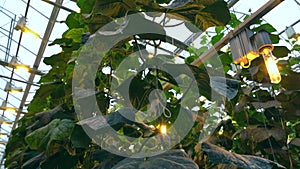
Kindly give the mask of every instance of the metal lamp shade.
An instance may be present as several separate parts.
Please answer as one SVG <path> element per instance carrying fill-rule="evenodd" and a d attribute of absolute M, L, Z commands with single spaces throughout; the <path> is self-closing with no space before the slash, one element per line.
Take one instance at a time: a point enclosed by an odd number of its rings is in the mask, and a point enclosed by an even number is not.
<path fill-rule="evenodd" d="M 235 64 L 241 64 L 241 66 L 246 67 L 248 67 L 245 65 L 249 65 L 251 61 L 259 56 L 259 54 L 255 51 L 257 51 L 256 47 L 253 42 L 253 38 L 252 38 L 254 33 L 248 29 L 245 29 L 236 36 L 231 39 L 230 42 L 231 51 L 234 61 Z"/>
<path fill-rule="evenodd" d="M 255 43 L 258 49 L 258 50 L 260 54 L 265 47 L 266 49 L 266 47 L 271 49 L 272 51 L 274 48 L 271 41 L 270 37 L 270 33 L 263 29 L 258 32 L 257 33 L 255 36 Z"/>

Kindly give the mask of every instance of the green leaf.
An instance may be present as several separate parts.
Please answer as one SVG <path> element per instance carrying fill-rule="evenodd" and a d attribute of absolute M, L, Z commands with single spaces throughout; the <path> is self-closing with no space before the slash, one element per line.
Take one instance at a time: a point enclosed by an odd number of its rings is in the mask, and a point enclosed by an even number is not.
<path fill-rule="evenodd" d="M 216 164 L 231 164 L 238 167 L 246 169 L 272 169 L 273 167 L 278 168 L 285 169 L 285 167 L 275 162 L 260 157 L 248 155 L 240 155 L 235 153 L 229 152 L 221 148 L 210 143 L 204 142 L 201 145 L 201 149 L 207 153 L 210 161 L 211 161 Z"/>
<path fill-rule="evenodd" d="M 233 58 L 227 53 L 223 53 L 219 55 L 219 57 L 223 65 L 231 65 L 229 64 L 233 63 Z"/>
<path fill-rule="evenodd" d="M 171 150 L 162 154 L 145 159 L 133 158 L 127 158 L 120 162 L 111 169 L 134 169 L 141 168 L 145 169 L 162 168 L 191 169 L 198 169 L 198 168 L 197 164 L 193 162 L 193 160 L 189 158 L 187 154 L 182 150 Z"/>
<path fill-rule="evenodd" d="M 81 14 L 79 13 L 72 13 L 70 14 L 69 14 L 66 20 L 66 25 L 70 28 L 68 29 L 77 28 L 83 28 L 85 24 L 83 22 L 83 18 Z"/>
<path fill-rule="evenodd" d="M 149 104 L 149 102 L 148 98 L 151 91 L 155 89 L 162 89 L 162 87 L 160 83 L 156 84 L 158 85 L 157 87 L 155 83 L 158 79 L 154 76 L 150 74 L 147 74 L 147 76 L 143 78 L 142 76 L 142 72 L 138 74 L 138 75 L 127 78 L 121 85 L 117 87 L 117 89 L 124 98 L 128 103 L 128 104 L 132 104 L 135 108 L 139 110 L 141 108 Z M 129 95 L 125 92 L 128 92 L 129 90 Z"/>
<path fill-rule="evenodd" d="M 215 3 L 206 7 L 196 15 L 195 19 L 194 24 L 197 25 L 200 30 L 205 30 L 210 27 L 213 26 L 222 26 L 226 25 L 229 21 L 230 20 L 230 16 L 229 12 L 227 8 L 227 3 L 226 3 L 223 1 L 216 1 Z"/>
<path fill-rule="evenodd" d="M 91 139 L 86 133 L 81 126 L 77 125 L 76 124 L 71 135 L 71 142 L 74 147 L 79 148 L 88 148 L 89 144 L 91 143 Z"/>
<path fill-rule="evenodd" d="M 174 18 L 181 18 L 182 20 L 186 20 L 197 26 L 199 30 L 203 31 L 212 26 L 225 26 L 230 19 L 229 9 L 228 11 L 227 4 L 223 1 L 208 1 L 211 3 L 203 3 L 200 1 L 193 1 L 179 8 L 169 9 L 170 17 L 174 16 Z M 195 33 L 195 28 L 192 26 L 187 25 L 188 28 L 192 28 L 191 31 Z"/>
<path fill-rule="evenodd" d="M 300 45 L 299 44 L 295 44 L 292 49 L 292 51 L 300 51 Z"/>
<path fill-rule="evenodd" d="M 43 169 L 68 169 L 77 168 L 76 165 L 78 162 L 78 157 L 76 156 L 72 156 L 66 151 L 62 150 L 57 153 L 49 157 L 45 160 L 40 163 L 40 168 Z"/>
<path fill-rule="evenodd" d="M 300 83 L 300 73 L 290 72 L 289 71 L 289 75 L 285 76 L 282 76 L 281 84 L 282 86 L 283 87 L 287 90 L 300 90 L 299 81 Z"/>
<path fill-rule="evenodd" d="M 290 52 L 290 51 L 287 47 L 283 46 L 275 46 L 273 52 L 273 53 L 276 58 L 280 58 L 288 56 L 288 55 Z"/>
<path fill-rule="evenodd" d="M 64 37 L 67 38 L 69 38 L 73 40 L 74 42 L 81 43 L 82 34 L 83 34 L 87 31 L 83 28 L 74 28 L 72 29 L 71 29 L 64 33 Z"/>
<path fill-rule="evenodd" d="M 92 10 L 96 1 L 97 0 L 77 0 L 77 5 L 79 6 L 81 10 L 80 12 L 84 14 L 89 14 Z"/>
<path fill-rule="evenodd" d="M 72 40 L 70 39 L 65 38 L 61 38 L 59 39 L 55 39 L 51 44 L 50 42 L 49 46 L 52 46 L 57 44 L 64 47 L 66 46 L 70 46 L 72 44 Z"/>
<path fill-rule="evenodd" d="M 257 32 L 263 29 L 269 32 L 269 33 L 276 32 L 276 30 L 271 24 L 267 23 L 265 24 L 263 24 L 253 29 L 251 29 L 255 32 Z"/>
<path fill-rule="evenodd" d="M 133 124 L 137 126 L 143 130 L 151 130 L 152 128 L 142 122 L 137 122 L 135 119 L 135 115 L 136 111 L 135 111 L 131 108 L 122 108 L 117 111 L 106 115 L 101 116 L 101 115 L 94 117 L 87 118 L 82 120 L 77 123 L 79 125 L 86 125 L 90 127 L 91 129 L 96 130 L 104 130 L 107 128 L 112 127 L 116 130 L 118 130 L 122 127 L 119 126 L 126 124 L 133 125 Z M 123 116 L 127 115 L 126 116 L 126 117 Z"/>
<path fill-rule="evenodd" d="M 48 109 L 51 109 L 63 103 L 65 97 L 67 93 L 64 88 L 65 86 L 63 83 L 59 82 L 60 83 L 45 84 L 40 86 L 40 87 L 37 91 L 33 99 L 30 103 L 28 107 L 28 110 L 33 113 L 36 112 L 41 112 Z M 70 91 L 71 93 L 71 89 L 69 89 Z"/>
<path fill-rule="evenodd" d="M 241 22 L 241 21 L 237 19 L 236 15 L 234 13 L 230 13 L 231 19 L 228 23 L 232 28 L 236 28 Z"/>
<path fill-rule="evenodd" d="M 31 116 L 35 117 L 34 118 L 35 122 L 26 128 L 28 130 L 35 130 L 41 127 L 46 125 L 47 124 L 53 119 L 55 118 L 53 117 L 59 113 L 59 112 L 63 111 L 62 105 L 59 105 L 55 107 L 55 108 L 41 112 L 37 113 L 35 112 L 30 112 L 25 115 L 32 117 Z"/>
<path fill-rule="evenodd" d="M 219 34 L 224 30 L 224 26 L 217 26 L 215 27 L 215 31 L 218 35 Z"/>
<path fill-rule="evenodd" d="M 43 159 L 44 161 L 45 155 L 44 153 L 41 153 L 28 160 L 22 165 L 22 169 L 29 169 L 38 168 L 40 164 L 40 163 Z"/>
<path fill-rule="evenodd" d="M 219 33 L 221 34 L 218 34 L 212 37 L 211 42 L 213 45 L 215 44 L 224 37 L 224 33 Z"/>
<path fill-rule="evenodd" d="M 34 131 L 26 136 L 25 139 L 26 143 L 30 146 L 31 149 L 37 149 L 50 151 L 51 149 L 51 144 L 55 141 L 59 141 L 68 140 L 75 125 L 73 121 L 68 119 L 64 119 L 62 120 L 58 119 L 54 119 L 47 125 Z"/>
<path fill-rule="evenodd" d="M 293 65 L 299 64 L 300 62 L 300 57 L 291 57 L 288 61 L 290 62 L 288 63 L 292 66 Z"/>
<path fill-rule="evenodd" d="M 270 34 L 270 37 L 272 44 L 278 44 L 280 40 L 280 37 L 278 35 Z"/>

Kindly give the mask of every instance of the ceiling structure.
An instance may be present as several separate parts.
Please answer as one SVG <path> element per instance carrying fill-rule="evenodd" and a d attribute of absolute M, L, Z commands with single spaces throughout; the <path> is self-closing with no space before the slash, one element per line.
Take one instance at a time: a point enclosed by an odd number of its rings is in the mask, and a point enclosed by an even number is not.
<path fill-rule="evenodd" d="M 1 106 L 0 117 L 0 159 L 2 159 L 5 147 L 11 133 L 12 129 L 17 127 L 16 121 L 22 117 L 24 113 L 27 113 L 27 107 L 39 86 L 38 82 L 41 76 L 46 73 L 50 68 L 42 62 L 44 58 L 60 52 L 62 50 L 57 46 L 48 46 L 55 38 L 59 38 L 67 28 L 64 21 L 70 12 L 64 9 L 61 9 L 43 1 L 17 0 L 13 0 L 11 1 L 0 1 L 0 66 L 0 102 Z M 78 10 L 78 8 L 74 2 L 69 0 L 57 0 L 52 2 L 54 2 L 74 11 Z M 26 33 L 16 29 L 24 23 L 21 22 L 23 18 L 26 19 L 25 25 L 27 29 L 33 31 L 35 35 L 30 32 Z M 31 70 L 28 72 L 24 70 L 17 70 L 15 65 L 27 65 Z M 22 92 L 13 92 L 9 89 L 18 89 Z M 17 112 L 12 112 L 14 108 Z"/>
<path fill-rule="evenodd" d="M 27 111 L 27 107 L 39 86 L 38 82 L 41 76 L 46 73 L 51 68 L 43 63 L 43 59 L 61 51 L 60 46 L 47 46 L 54 40 L 61 37 L 62 34 L 68 27 L 63 23 L 70 11 L 78 11 L 79 9 L 74 1 L 68 0 L 51 0 L 36 0 L 32 1 L 28 0 L 0 0 L 0 91 L 0 152 L 1 166 L 3 162 L 3 155 L 6 145 L 12 130 L 17 126 L 17 122 Z M 300 31 L 299 17 L 300 15 L 300 7 L 297 0 L 286 0 L 279 5 L 264 16 L 265 21 L 273 25 L 282 36 L 282 40 L 287 39 L 284 31 L 287 26 L 293 25 L 295 30 Z M 249 14 L 249 9 L 251 9 L 252 13 L 269 1 L 267 0 L 255 0 L 255 3 L 250 3 L 245 0 L 227 0 L 231 12 L 235 12 L 238 16 L 244 16 L 244 13 Z M 27 30 L 35 32 L 35 36 L 29 33 L 23 33 L 17 28 L 22 25 L 22 15 L 26 20 L 26 26 Z M 26 65 L 30 67 L 30 71 L 25 73 L 24 69 L 20 71 L 16 69 L 16 65 Z M 10 89 L 18 89 L 22 92 L 11 92 Z M 186 43 L 195 39 L 194 35 L 193 38 L 187 38 Z M 7 108 L 14 108 L 16 112 L 5 110 Z M 179 49 L 175 49 L 176 54 Z"/>

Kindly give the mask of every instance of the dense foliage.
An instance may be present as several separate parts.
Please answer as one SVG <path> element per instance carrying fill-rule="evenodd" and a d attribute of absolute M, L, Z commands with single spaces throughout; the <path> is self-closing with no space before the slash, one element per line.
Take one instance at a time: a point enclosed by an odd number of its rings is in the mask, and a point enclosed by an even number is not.
<path fill-rule="evenodd" d="M 145 34 L 129 37 L 115 45 L 103 59 L 93 80 L 95 85 L 94 93 L 82 95 L 79 101 L 92 109 L 97 106 L 112 127 L 121 134 L 138 138 L 144 138 L 159 134 L 158 130 L 149 126 L 158 126 L 163 122 L 171 126 L 176 120 L 182 104 L 186 105 L 185 109 L 187 122 L 191 117 L 195 121 L 193 127 L 185 138 L 171 150 L 159 155 L 143 159 L 132 159 L 116 155 L 103 149 L 92 139 L 87 135 L 82 126 L 92 123 L 88 120 L 82 120 L 75 111 L 77 105 L 73 99 L 75 94 L 72 89 L 72 80 L 77 75 L 72 73 L 77 63 L 77 57 L 83 52 L 92 52 L 84 48 L 87 39 L 100 28 L 117 18 L 123 17 L 128 14 L 154 12 L 168 13 L 170 18 L 177 18 L 192 23 L 184 25 L 192 31 L 196 30 L 192 25 L 203 31 L 210 27 L 215 26 L 215 34 L 206 34 L 202 39 L 201 43 L 206 44 L 210 42 L 214 44 L 224 36 L 224 30 L 237 27 L 242 21 L 238 20 L 234 14 L 230 14 L 225 2 L 220 0 L 197 0 L 187 3 L 180 1 L 168 7 L 159 5 L 165 3 L 169 3 L 169 0 L 76 0 L 82 13 L 70 13 L 65 22 L 69 28 L 63 35 L 62 39 L 57 39 L 50 45 L 60 45 L 62 52 L 44 59 L 45 64 L 52 66 L 51 70 L 40 79 L 40 87 L 28 108 L 29 113 L 24 116 L 18 123 L 18 128 L 14 130 L 5 151 L 5 167 L 10 168 L 43 168 L 47 169 L 58 168 L 101 168 L 105 169 L 112 168 L 223 168 L 284 168 L 300 168 L 299 152 L 300 148 L 300 89 L 299 56 L 300 46 L 290 41 L 292 48 L 276 46 L 273 54 L 280 59 L 278 63 L 282 77 L 282 82 L 276 85 L 270 84 L 263 61 L 261 57 L 254 60 L 249 69 L 238 69 L 233 63 L 230 50 L 223 52 L 219 51 L 218 56 L 222 62 L 221 67 L 208 66 L 214 63 L 205 63 L 198 67 L 189 64 L 205 51 L 207 47 L 198 49 L 187 46 L 179 41 L 176 45 L 189 52 L 190 56 L 184 59 L 186 64 L 175 64 L 173 56 L 163 55 L 157 55 L 152 59 L 143 61 L 132 59 L 125 69 L 120 73 L 113 72 L 128 56 L 146 48 L 148 44 L 143 41 L 156 41 L 171 42 L 164 34 L 165 30 L 159 25 L 146 21 L 150 28 L 163 32 L 161 35 Z M 129 96 L 122 99 L 129 102 L 135 108 L 141 111 L 145 111 L 151 102 L 147 99 L 153 89 L 163 89 L 167 83 L 172 84 L 169 90 L 164 90 L 167 103 L 165 111 L 172 114 L 172 117 L 162 116 L 150 122 L 133 122 L 120 116 L 121 107 L 117 104 L 111 104 L 117 99 L 108 90 L 113 82 L 123 78 L 128 78 Z M 155 62 L 176 70 L 190 69 L 198 86 L 200 99 L 189 91 L 183 93 L 178 89 L 179 85 L 173 77 L 159 69 L 151 68 L 132 75 L 132 71 L 148 66 L 149 62 Z M 236 94 L 226 93 L 221 96 L 225 104 L 209 102 L 214 91 L 209 72 L 219 72 L 236 72 L 233 76 L 226 74 L 228 85 Z M 250 27 L 254 32 L 264 28 L 271 33 L 271 39 L 274 44 L 279 43 L 279 36 L 270 24 L 259 21 Z M 199 137 L 206 129 L 204 124 L 210 121 L 219 121 L 218 125 L 200 144 Z M 90 76 L 88 68 L 82 70 L 83 80 Z M 91 130 L 102 130 L 106 128 L 105 124 L 98 124 L 96 129 L 90 126 Z M 89 97 L 95 97 L 97 101 L 96 105 L 87 101 Z M 186 103 L 182 103 L 182 98 L 177 97 L 178 93 L 188 98 Z M 109 73 L 105 73 L 101 70 L 107 67 L 111 68 Z M 119 87 L 120 94 L 124 86 Z M 194 110 L 195 104 L 200 109 Z M 129 145 L 131 140 L 126 140 Z M 131 67 L 136 65 L 140 67 Z"/>

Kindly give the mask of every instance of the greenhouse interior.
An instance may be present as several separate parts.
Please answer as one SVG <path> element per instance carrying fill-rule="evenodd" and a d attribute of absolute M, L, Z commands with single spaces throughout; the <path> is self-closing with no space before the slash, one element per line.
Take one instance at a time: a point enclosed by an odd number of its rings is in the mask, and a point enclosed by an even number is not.
<path fill-rule="evenodd" d="M 7 169 L 167 169 L 268 169 L 277 168 L 296 169 L 300 167 L 300 0 L 101 0 L 0 0 L 0 161 L 0 168 Z"/>

